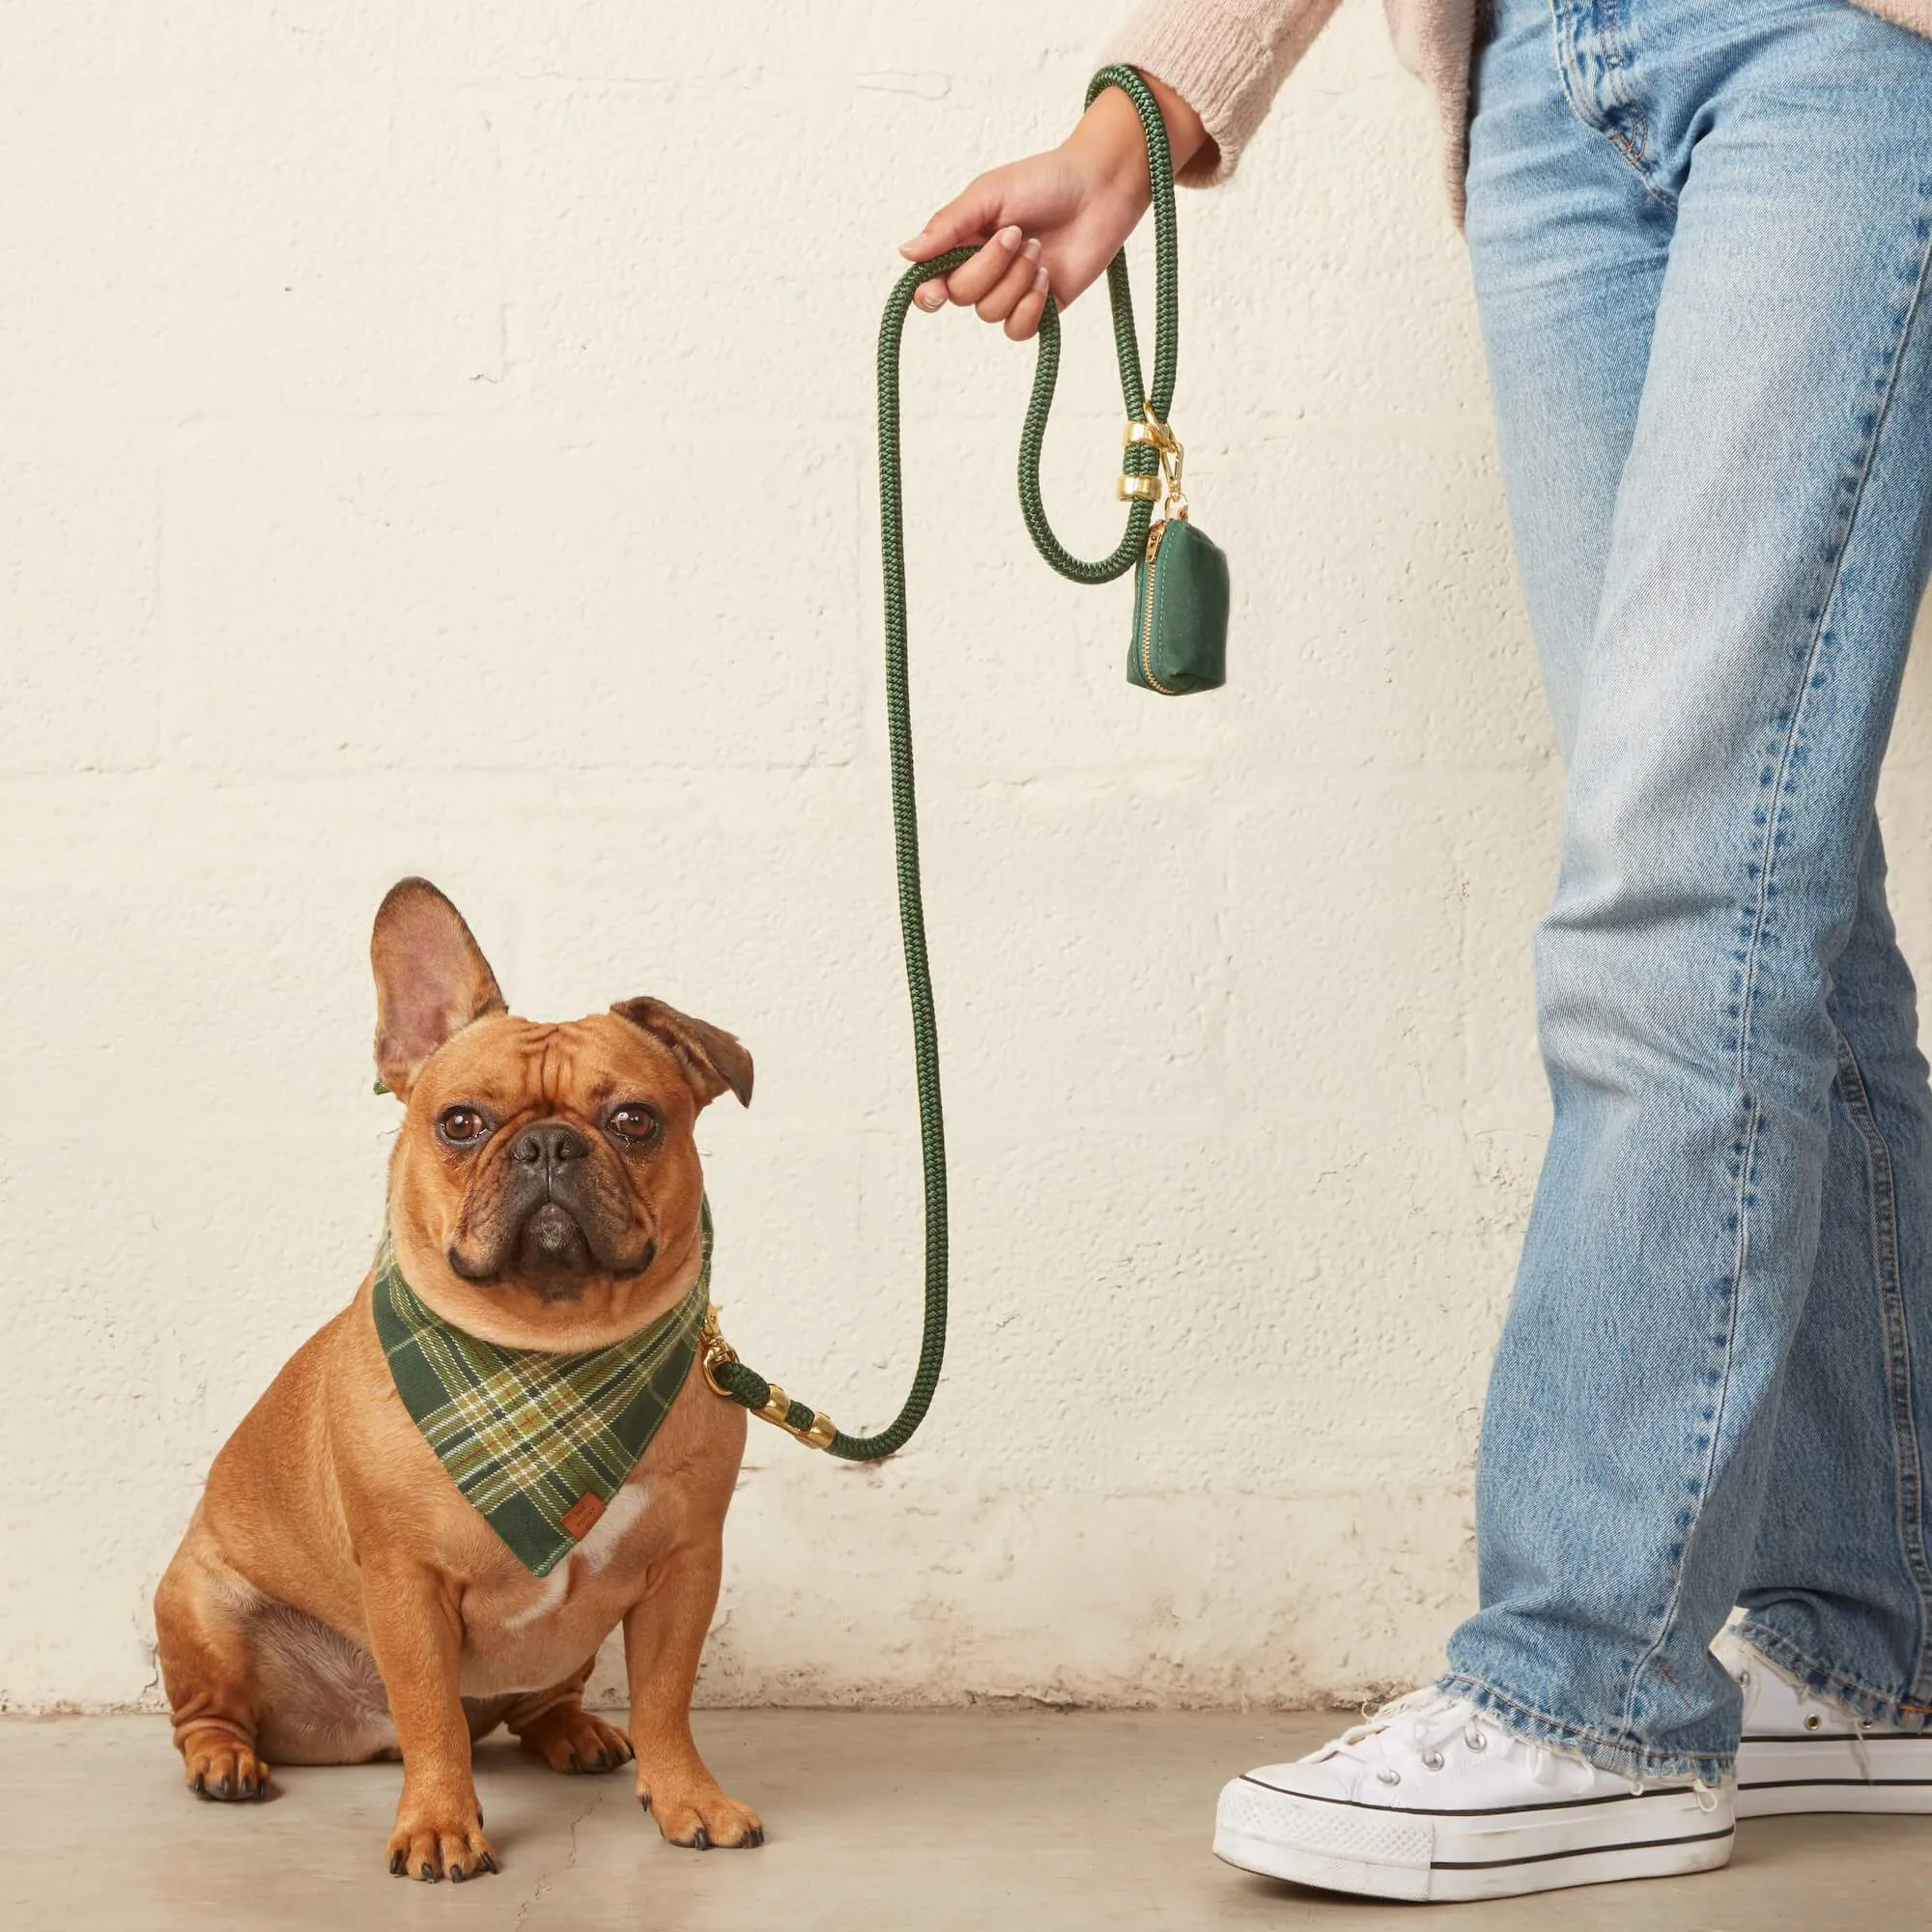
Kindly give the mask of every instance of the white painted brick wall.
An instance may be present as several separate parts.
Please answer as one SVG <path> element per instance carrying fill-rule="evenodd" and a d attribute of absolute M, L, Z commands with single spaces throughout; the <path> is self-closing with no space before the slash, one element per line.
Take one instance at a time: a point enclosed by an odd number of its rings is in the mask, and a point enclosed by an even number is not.
<path fill-rule="evenodd" d="M 750 1356 L 857 1427 L 896 1406 L 916 1338 L 918 1189 L 886 804 L 871 453 L 871 344 L 897 241 L 977 166 L 1050 140 L 1072 115 L 1114 2 L 766 5 L 544 0 L 224 6 L 210 0 L 72 0 L 7 10 L 0 102 L 0 631 L 6 669 L 0 1354 L 0 1702 L 28 1709 L 154 1699 L 149 1600 L 214 1449 L 291 1349 L 350 1294 L 373 1246 L 393 1103 L 370 1095 L 367 923 L 393 877 L 427 871 L 465 907 L 521 1009 L 569 1014 L 649 990 L 741 1031 L 759 1059 L 758 1106 L 705 1122 L 729 1328 Z M 959 318 L 916 326 L 907 372 L 916 715 L 953 1154 L 956 1323 L 949 1376 L 928 1430 L 888 1468 L 841 1468 L 755 1430 L 704 1692 L 713 1699 L 1308 1700 L 1413 1678 L 1471 1592 L 1467 1479 L 1483 1377 L 1544 1132 L 1524 945 L 1550 870 L 1557 786 L 1507 553 L 1464 264 L 1441 207 L 1428 104 L 1390 58 L 1376 8 L 1350 0 L 1228 191 L 1183 201 L 1186 337 L 1179 409 L 1198 512 L 1235 559 L 1234 684 L 1225 696 L 1168 706 L 1125 687 L 1126 593 L 1066 586 L 1032 555 L 1010 484 L 1030 359 Z M 1056 517 L 1083 548 L 1110 543 L 1117 411 L 1102 307 L 1076 308 L 1047 476 Z M 1932 734 L 1915 684 L 1889 795 L 1907 930 L 1922 944 Z"/>

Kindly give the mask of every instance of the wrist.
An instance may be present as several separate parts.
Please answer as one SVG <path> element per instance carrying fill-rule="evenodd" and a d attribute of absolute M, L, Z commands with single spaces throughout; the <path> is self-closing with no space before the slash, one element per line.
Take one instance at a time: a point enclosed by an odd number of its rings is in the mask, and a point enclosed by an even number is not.
<path fill-rule="evenodd" d="M 1065 148 L 1116 185 L 1145 195 L 1148 189 L 1145 136 L 1135 105 L 1122 90 L 1111 86 L 1095 98 L 1065 143 Z M 1178 176 L 1210 141 L 1199 117 L 1179 95 L 1152 75 L 1143 74 L 1165 122 L 1174 169 Z"/>
<path fill-rule="evenodd" d="M 1142 75 L 1161 111 L 1166 126 L 1175 175 L 1179 177 L 1192 160 L 1212 144 L 1200 116 L 1176 91 L 1154 75 L 1143 71 Z"/>

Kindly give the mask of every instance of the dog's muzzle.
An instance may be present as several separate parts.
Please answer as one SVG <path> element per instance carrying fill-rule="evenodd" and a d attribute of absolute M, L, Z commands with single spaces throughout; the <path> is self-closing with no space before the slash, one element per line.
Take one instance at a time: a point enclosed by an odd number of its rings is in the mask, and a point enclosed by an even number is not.
<path fill-rule="evenodd" d="M 548 1297 L 573 1297 L 582 1277 L 596 1272 L 631 1279 L 648 1269 L 655 1258 L 656 1240 L 647 1240 L 637 1254 L 622 1253 L 623 1227 L 610 1228 L 609 1180 L 599 1189 L 590 1144 L 582 1132 L 565 1121 L 537 1121 L 520 1130 L 505 1150 L 495 1177 L 498 1197 L 480 1218 L 478 1252 L 464 1253 L 461 1243 L 452 1243 L 448 1256 L 452 1268 L 464 1278 L 480 1283 L 513 1272 Z"/>

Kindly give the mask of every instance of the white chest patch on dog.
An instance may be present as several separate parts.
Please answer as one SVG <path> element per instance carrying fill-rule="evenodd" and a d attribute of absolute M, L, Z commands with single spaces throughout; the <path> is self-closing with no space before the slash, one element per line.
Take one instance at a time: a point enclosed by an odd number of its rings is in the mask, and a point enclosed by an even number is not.
<path fill-rule="evenodd" d="M 520 1608 L 503 1616 L 502 1627 L 507 1633 L 526 1629 L 555 1614 L 566 1604 L 574 1585 L 609 1567 L 616 1558 L 626 1538 L 641 1520 L 648 1506 L 649 1483 L 636 1479 L 614 1493 L 599 1520 L 568 1557 L 540 1581 Z"/>

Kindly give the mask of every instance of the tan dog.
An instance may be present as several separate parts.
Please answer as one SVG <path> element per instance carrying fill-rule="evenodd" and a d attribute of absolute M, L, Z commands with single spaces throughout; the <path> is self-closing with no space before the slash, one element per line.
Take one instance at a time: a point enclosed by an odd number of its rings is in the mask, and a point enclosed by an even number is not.
<path fill-rule="evenodd" d="M 392 1871 L 430 1880 L 497 1870 L 471 1776 L 471 1744 L 501 1721 L 555 1771 L 610 1771 L 636 1757 L 638 1791 L 670 1842 L 697 1848 L 760 1844 L 760 1819 L 722 1791 L 696 1752 L 688 1702 L 719 1587 L 723 1524 L 743 1451 L 746 1416 L 693 1369 L 639 1463 L 565 1559 L 539 1579 L 465 1497 L 403 1404 L 372 1319 L 372 1274 L 350 1304 L 296 1353 L 215 1458 L 203 1497 L 156 1598 L 159 1661 L 189 1785 L 210 1799 L 260 1796 L 273 1762 L 343 1764 L 401 1752 L 403 1787 L 388 1852 Z M 629 1336 L 685 1300 L 700 1268 L 701 1171 L 692 1133 L 697 1111 L 727 1089 L 749 1103 L 753 1063 L 733 1037 L 644 999 L 565 1025 L 511 1018 L 488 965 L 457 910 L 428 882 L 411 879 L 387 894 L 373 929 L 379 1074 L 408 1109 L 390 1163 L 388 1212 L 396 1261 L 420 1301 L 450 1326 L 502 1347 L 586 1352 Z M 630 1699 L 630 1738 L 582 1710 L 580 1694 L 600 1641 L 623 1624 Z"/>

